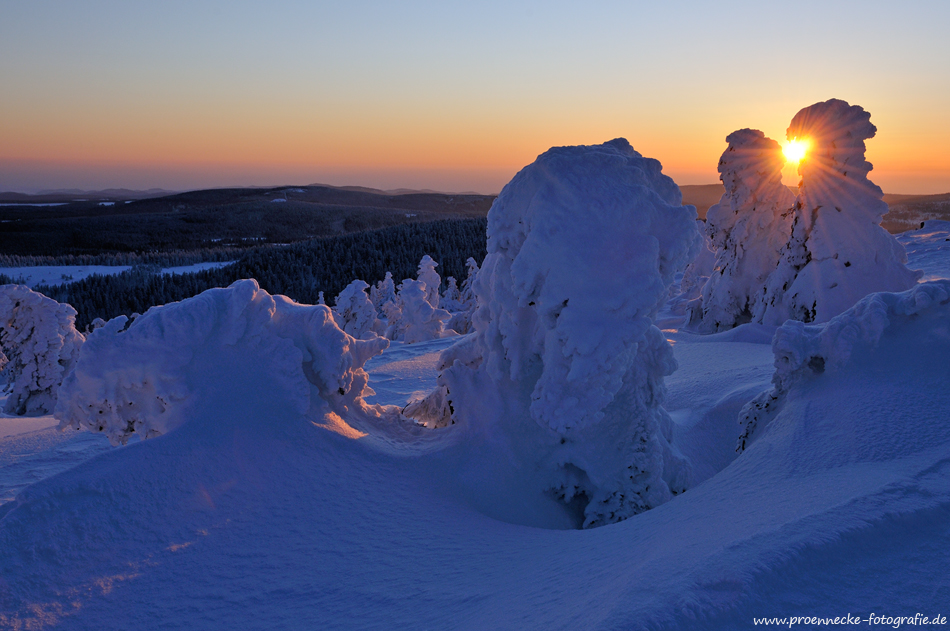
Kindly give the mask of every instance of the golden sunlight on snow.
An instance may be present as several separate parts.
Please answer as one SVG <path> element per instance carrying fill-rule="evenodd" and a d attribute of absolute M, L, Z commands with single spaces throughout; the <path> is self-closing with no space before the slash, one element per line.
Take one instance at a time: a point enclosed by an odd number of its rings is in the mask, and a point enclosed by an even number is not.
<path fill-rule="evenodd" d="M 368 435 L 350 426 L 337 414 L 331 412 L 324 416 L 325 423 L 321 423 L 312 422 L 315 426 L 337 433 L 347 438 L 354 439 L 358 439 Z"/>

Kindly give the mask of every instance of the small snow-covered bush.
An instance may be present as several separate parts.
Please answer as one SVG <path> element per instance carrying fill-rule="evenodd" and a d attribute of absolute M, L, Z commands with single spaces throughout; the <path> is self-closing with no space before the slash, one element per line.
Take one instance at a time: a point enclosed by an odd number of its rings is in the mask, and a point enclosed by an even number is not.
<path fill-rule="evenodd" d="M 806 377 L 840 370 L 848 364 L 858 348 L 871 349 L 877 346 L 887 329 L 899 329 L 909 323 L 929 318 L 934 321 L 933 333 L 946 341 L 950 319 L 950 281 L 938 280 L 920 284 L 907 291 L 899 293 L 880 292 L 868 295 L 843 313 L 822 324 L 807 325 L 800 321 L 790 320 L 777 329 L 772 342 L 775 370 L 772 389 L 762 393 L 740 411 L 739 422 L 742 429 L 736 448 L 740 452 L 747 448 L 761 429 L 770 422 L 782 407 L 792 386 Z"/>
<path fill-rule="evenodd" d="M 504 188 L 489 212 L 487 256 L 473 283 L 478 306 L 473 319 L 475 334 L 443 353 L 440 387 L 454 408 L 453 418 L 479 427 L 478 435 L 497 435 L 512 451 L 506 455 L 528 470 L 543 469 L 546 488 L 570 504 L 585 503 L 582 520 L 585 527 L 615 522 L 664 502 L 688 486 L 689 464 L 670 448 L 671 420 L 662 407 L 664 377 L 676 369 L 670 345 L 652 322 L 675 276 L 695 256 L 701 244 L 693 206 L 683 206 L 678 186 L 661 172 L 660 162 L 640 156 L 624 139 L 618 139 L 599 146 L 552 148 L 523 170 Z M 435 413 L 445 409 L 434 401 L 424 409 Z M 498 393 L 496 398 L 486 399 L 485 384 Z M 494 400 L 499 409 L 485 409 Z"/>
<path fill-rule="evenodd" d="M 369 332 L 377 332 L 377 323 L 376 310 L 365 291 L 370 286 L 363 280 L 354 280 L 336 298 L 334 311 L 338 318 L 344 331 L 355 338 L 359 339 Z"/>
<path fill-rule="evenodd" d="M 376 413 L 361 400 L 368 391 L 363 363 L 389 346 L 387 340 L 377 337 L 359 341 L 338 328 L 330 309 L 323 305 L 300 305 L 283 296 L 270 296 L 253 280 L 241 280 L 226 288 L 212 289 L 184 301 L 150 309 L 125 330 L 125 316 L 116 317 L 90 335 L 73 370 L 63 382 L 55 412 L 61 427 L 103 432 L 113 444 L 125 443 L 133 433 L 147 439 L 173 430 L 189 419 L 197 393 L 220 384 L 246 373 L 267 376 L 280 391 L 280 397 L 298 413 L 318 418 L 334 414 L 345 420 Z"/>
<path fill-rule="evenodd" d="M 719 162 L 719 170 L 725 191 L 719 203 L 709 209 L 706 220 L 706 232 L 716 256 L 712 271 L 702 290 L 702 320 L 699 326 L 700 331 L 709 333 L 724 330 L 752 320 L 760 321 L 765 308 L 765 288 L 769 277 L 778 264 L 780 255 L 791 233 L 791 211 L 795 197 L 782 182 L 782 168 L 786 162 L 779 144 L 757 130 L 743 129 L 732 133 L 725 139 L 729 143 Z"/>
<path fill-rule="evenodd" d="M 447 311 L 432 307 L 427 298 L 425 283 L 406 278 L 400 285 L 395 303 L 384 304 L 389 325 L 385 336 L 392 340 L 413 343 L 442 338 L 445 332 L 445 323 L 452 317 Z"/>
<path fill-rule="evenodd" d="M 803 108 L 793 119 L 788 130 L 788 138 L 806 140 L 809 144 L 808 153 L 799 166 L 801 181 L 792 219 L 791 234 L 767 283 L 761 322 L 778 325 L 789 319 L 811 322 L 825 322 L 849 308 L 870 292 L 901 291 L 914 287 L 921 274 L 906 268 L 907 257 L 903 246 L 879 225 L 887 209 L 882 190 L 867 178 L 872 166 L 865 158 L 865 140 L 874 137 L 876 130 L 867 111 L 835 98 Z"/>
<path fill-rule="evenodd" d="M 9 362 L 6 372 L 10 394 L 5 407 L 6 412 L 20 415 L 49 413 L 53 410 L 61 383 L 72 367 L 85 337 L 75 329 L 76 311 L 70 305 L 59 303 L 22 285 L 0 285 L 0 347 Z"/>

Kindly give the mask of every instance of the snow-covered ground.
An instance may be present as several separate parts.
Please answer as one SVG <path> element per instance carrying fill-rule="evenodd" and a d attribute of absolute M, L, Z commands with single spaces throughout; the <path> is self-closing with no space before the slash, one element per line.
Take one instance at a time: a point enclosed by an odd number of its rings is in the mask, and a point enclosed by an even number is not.
<path fill-rule="evenodd" d="M 735 453 L 740 408 L 772 385 L 774 327 L 752 324 L 705 337 L 679 330 L 682 318 L 669 308 L 658 318 L 680 367 L 666 381 L 675 447 L 693 462 L 693 486 L 669 502 L 616 524 L 588 530 L 572 530 L 551 501 L 529 497 L 521 484 L 532 472 L 506 469 L 504 444 L 470 448 L 498 438 L 467 428 L 385 430 L 369 426 L 310 422 L 281 398 L 280 377 L 237 354 L 206 355 L 197 345 L 195 383 L 205 384 L 187 423 L 158 438 L 112 449 L 101 434 L 55 430 L 53 418 L 0 418 L 0 627 L 83 629 L 187 628 L 192 629 L 752 629 L 753 617 L 950 614 L 950 322 L 926 315 L 892 319 L 876 346 L 860 347 L 844 367 L 802 377 L 787 394 L 783 408 L 742 455 Z M 439 353 L 459 337 L 415 344 L 395 343 L 365 365 L 375 394 L 366 402 L 402 405 L 434 388 Z M 950 279 L 950 223 L 930 221 L 924 229 L 901 235 L 912 269 L 925 269 L 925 280 Z"/>
<path fill-rule="evenodd" d="M 132 266 L 107 266 L 91 265 L 71 266 L 4 267 L 0 267 L 0 273 L 32 288 L 41 285 L 55 286 L 83 280 L 93 275 L 105 276 L 118 274 L 130 270 Z M 224 267 L 234 262 L 207 262 L 184 266 L 169 267 L 161 269 L 163 274 L 183 274 Z"/>

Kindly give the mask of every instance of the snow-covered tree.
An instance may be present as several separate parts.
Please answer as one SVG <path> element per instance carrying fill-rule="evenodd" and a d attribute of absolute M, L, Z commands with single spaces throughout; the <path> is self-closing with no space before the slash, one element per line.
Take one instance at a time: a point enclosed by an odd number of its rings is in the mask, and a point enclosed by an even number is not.
<path fill-rule="evenodd" d="M 376 311 L 366 292 L 370 285 L 363 280 L 354 280 L 336 298 L 334 311 L 344 331 L 355 338 L 360 339 L 369 332 L 376 332 L 378 328 L 377 322 Z"/>
<path fill-rule="evenodd" d="M 430 306 L 439 309 L 441 278 L 434 268 L 439 265 L 429 255 L 425 255 L 421 260 L 418 267 L 417 280 L 423 283 L 425 288 L 425 297 Z"/>
<path fill-rule="evenodd" d="M 640 156 L 624 139 L 597 146 L 553 148 L 520 172 L 502 191 L 489 212 L 487 256 L 473 283 L 478 305 L 473 321 L 475 333 L 443 353 L 439 386 L 454 408 L 454 420 L 475 427 L 473 435 L 506 444 L 506 456 L 521 471 L 541 471 L 539 483 L 569 503 L 582 505 L 585 528 L 614 522 L 663 503 L 688 486 L 689 464 L 670 448 L 672 422 L 661 406 L 664 393 L 663 377 L 676 369 L 671 347 L 653 321 L 675 277 L 696 254 L 702 242 L 693 206 L 682 206 L 682 194 L 657 161 Z M 426 410 L 441 410 L 435 401 Z"/>
<path fill-rule="evenodd" d="M 444 309 L 450 312 L 455 312 L 460 311 L 463 307 L 460 293 L 455 277 L 450 276 L 446 278 L 446 288 L 442 295 L 440 302 L 440 308 Z"/>
<path fill-rule="evenodd" d="M 59 303 L 22 285 L 0 285 L 0 348 L 9 361 L 6 371 L 10 394 L 5 407 L 6 412 L 20 415 L 50 413 L 55 405 L 59 388 L 65 376 L 72 368 L 85 338 L 75 327 L 76 311 L 70 305 Z"/>
<path fill-rule="evenodd" d="M 394 303 L 396 299 L 395 285 L 393 279 L 392 272 L 387 271 L 384 279 L 380 281 L 370 289 L 370 298 L 375 308 L 380 315 L 385 313 L 383 305 L 387 303 Z"/>
<path fill-rule="evenodd" d="M 786 161 L 778 143 L 757 130 L 741 129 L 726 137 L 728 146 L 722 155 L 718 168 L 725 191 L 719 203 L 709 208 L 706 219 L 706 232 L 716 256 L 712 271 L 702 290 L 702 320 L 698 328 L 703 332 L 717 332 L 754 320 L 761 320 L 765 307 L 765 287 L 769 276 L 777 267 L 780 255 L 791 233 L 791 219 L 794 196 L 782 182 L 782 169 Z"/>
<path fill-rule="evenodd" d="M 383 306 L 387 311 L 388 327 L 385 336 L 392 340 L 400 340 L 410 344 L 440 338 L 445 334 L 445 324 L 452 316 L 443 309 L 433 308 L 427 299 L 426 286 L 424 282 L 405 279 L 400 285 L 395 303 L 387 303 Z"/>
<path fill-rule="evenodd" d="M 476 304 L 476 299 L 473 286 L 475 278 L 480 270 L 477 261 L 473 258 L 469 257 L 466 262 L 467 272 L 467 276 L 462 284 L 460 292 L 460 298 L 468 311 L 474 311 Z"/>
<path fill-rule="evenodd" d="M 903 246 L 879 225 L 888 209 L 881 189 L 867 178 L 872 166 L 865 158 L 865 141 L 877 133 L 867 111 L 834 98 L 802 109 L 793 119 L 787 131 L 788 138 L 808 142 L 808 151 L 798 168 L 801 178 L 792 221 L 791 236 L 782 251 L 778 265 L 767 282 L 762 321 L 769 324 L 780 324 L 788 319 L 810 322 L 825 322 L 845 311 L 870 292 L 907 290 L 916 283 L 921 274 L 906 268 L 907 257 Z"/>

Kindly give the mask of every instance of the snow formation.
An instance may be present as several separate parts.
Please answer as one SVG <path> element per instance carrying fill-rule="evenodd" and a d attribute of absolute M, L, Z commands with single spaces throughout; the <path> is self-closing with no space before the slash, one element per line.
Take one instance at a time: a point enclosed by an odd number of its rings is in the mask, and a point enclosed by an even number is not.
<path fill-rule="evenodd" d="M 434 268 L 439 265 L 428 255 L 424 255 L 418 266 L 417 281 L 424 283 L 425 289 L 425 299 L 432 307 L 438 309 L 440 300 L 440 294 L 441 278 Z"/>
<path fill-rule="evenodd" d="M 445 352 L 440 380 L 458 416 L 484 403 L 481 383 L 486 377 L 500 393 L 504 408 L 466 420 L 507 436 L 526 465 L 550 469 L 549 488 L 566 501 L 585 504 L 583 523 L 588 527 L 614 522 L 665 502 L 688 485 L 688 464 L 670 450 L 670 419 L 662 407 L 663 379 L 677 367 L 665 337 L 652 323 L 675 275 L 694 257 L 701 245 L 693 206 L 684 206 L 677 184 L 661 173 L 660 162 L 642 157 L 622 138 L 598 146 L 553 148 L 520 172 L 502 191 L 489 212 L 488 253 L 474 284 L 478 307 L 473 319 L 475 336 Z"/>
<path fill-rule="evenodd" d="M 368 379 L 362 368 L 367 359 L 382 352 L 390 342 L 377 336 L 358 341 L 340 329 L 327 306 L 300 305 L 283 296 L 272 296 L 260 289 L 255 280 L 242 280 L 225 289 L 212 289 L 188 300 L 150 309 L 125 330 L 126 319 L 123 315 L 95 330 L 84 344 L 74 368 L 63 383 L 55 412 L 61 428 L 84 429 L 105 434 L 112 444 L 125 444 L 134 433 L 145 439 L 170 432 L 189 420 L 193 401 L 207 395 L 208 376 L 222 373 L 222 363 L 250 364 L 279 377 L 280 390 L 274 393 L 298 413 L 320 418 L 332 415 L 349 420 L 355 415 L 375 414 L 362 401 Z"/>
<path fill-rule="evenodd" d="M 0 348 L 9 363 L 6 367 L 7 382 L 11 392 L 5 406 L 5 412 L 19 415 L 47 413 L 51 412 L 56 403 L 60 385 L 76 359 L 85 337 L 75 329 L 76 311 L 70 305 L 59 303 L 22 285 L 0 285 Z"/>
<path fill-rule="evenodd" d="M 757 130 L 743 129 L 732 133 L 726 139 L 728 147 L 722 155 L 718 167 L 725 190 L 719 203 L 709 208 L 706 219 L 706 231 L 716 255 L 712 271 L 702 290 L 700 331 L 706 333 L 721 331 L 749 321 L 761 321 L 765 306 L 765 287 L 770 275 L 777 267 L 782 250 L 790 235 L 794 197 L 787 187 L 782 184 L 782 169 L 786 161 L 778 143 Z"/>
<path fill-rule="evenodd" d="M 385 336 L 390 340 L 414 343 L 441 338 L 445 333 L 445 324 L 452 316 L 446 311 L 432 306 L 428 299 L 427 285 L 420 280 L 405 279 L 400 285 L 395 302 L 384 303 L 383 307 L 387 316 L 388 325 Z"/>
<path fill-rule="evenodd" d="M 800 321 L 789 320 L 776 331 L 772 342 L 775 370 L 772 389 L 761 394 L 743 408 L 739 418 L 742 431 L 737 446 L 738 451 L 746 449 L 758 431 L 771 420 L 784 404 L 788 394 L 794 384 L 810 376 L 839 371 L 848 365 L 855 353 L 876 347 L 887 329 L 892 328 L 899 331 L 927 326 L 927 336 L 946 337 L 950 332 L 950 281 L 940 280 L 920 284 L 902 293 L 876 293 L 866 296 L 851 308 L 824 324 L 807 325 Z"/>
<path fill-rule="evenodd" d="M 361 280 L 354 280 L 336 297 L 334 311 L 343 330 L 348 334 L 358 339 L 362 339 L 366 334 L 378 332 L 379 326 L 376 316 L 377 312 L 365 290 L 369 288 L 369 284 Z"/>
<path fill-rule="evenodd" d="M 907 257 L 901 244 L 879 225 L 888 209 L 881 189 L 867 178 L 872 166 L 865 158 L 865 140 L 875 136 L 876 127 L 870 123 L 870 114 L 861 108 L 833 98 L 802 109 L 793 119 L 787 131 L 788 139 L 805 139 L 810 145 L 798 169 L 801 179 L 792 221 L 791 236 L 782 251 L 777 267 L 768 280 L 762 322 L 777 325 L 789 319 L 811 322 L 825 322 L 846 310 L 870 292 L 903 291 L 912 287 L 921 275 L 906 267 Z"/>

